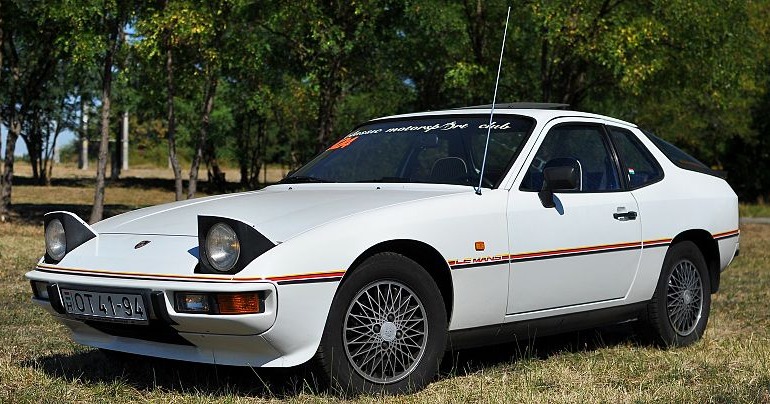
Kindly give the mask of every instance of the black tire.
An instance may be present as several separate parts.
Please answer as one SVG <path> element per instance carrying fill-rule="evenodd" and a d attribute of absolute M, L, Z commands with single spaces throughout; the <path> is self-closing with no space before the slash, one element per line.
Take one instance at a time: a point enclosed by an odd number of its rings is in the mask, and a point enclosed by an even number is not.
<path fill-rule="evenodd" d="M 666 347 L 687 346 L 699 340 L 705 331 L 710 313 L 711 297 L 710 279 L 705 260 L 702 253 L 696 245 L 688 240 L 674 244 L 670 247 L 665 257 L 660 277 L 654 295 L 648 306 L 647 313 L 647 321 L 650 328 L 651 335 L 656 343 Z"/>
<path fill-rule="evenodd" d="M 396 253 L 379 253 L 367 259 L 342 283 L 332 304 L 316 359 L 333 390 L 346 395 L 377 393 L 396 394 L 409 393 L 424 388 L 436 376 L 445 348 L 447 333 L 447 315 L 440 290 L 425 269 L 411 259 Z M 372 301 L 372 297 L 383 300 Z"/>

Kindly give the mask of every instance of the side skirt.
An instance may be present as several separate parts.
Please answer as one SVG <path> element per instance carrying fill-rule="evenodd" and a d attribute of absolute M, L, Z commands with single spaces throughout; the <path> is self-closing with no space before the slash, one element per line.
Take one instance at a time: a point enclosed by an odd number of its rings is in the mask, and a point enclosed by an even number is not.
<path fill-rule="evenodd" d="M 649 302 L 644 301 L 639 303 L 549 317 L 487 326 L 449 331 L 447 350 L 465 349 L 487 345 L 498 344 L 564 333 L 619 323 L 638 318 Z"/>

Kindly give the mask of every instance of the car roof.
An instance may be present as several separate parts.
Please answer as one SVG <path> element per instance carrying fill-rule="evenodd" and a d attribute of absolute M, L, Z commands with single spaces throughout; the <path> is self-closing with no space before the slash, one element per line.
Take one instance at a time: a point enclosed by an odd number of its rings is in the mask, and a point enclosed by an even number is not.
<path fill-rule="evenodd" d="M 494 111 L 501 114 L 514 113 L 520 115 L 529 116 L 539 121 L 546 122 L 556 118 L 570 117 L 579 118 L 589 118 L 600 119 L 615 123 L 635 127 L 638 125 L 626 121 L 602 115 L 584 112 L 569 110 L 569 104 L 541 103 L 501 103 L 495 105 Z M 490 114 L 492 105 L 480 105 L 478 106 L 473 106 L 450 109 L 403 114 L 378 118 L 374 120 L 413 118 L 435 116 L 478 114 Z"/>

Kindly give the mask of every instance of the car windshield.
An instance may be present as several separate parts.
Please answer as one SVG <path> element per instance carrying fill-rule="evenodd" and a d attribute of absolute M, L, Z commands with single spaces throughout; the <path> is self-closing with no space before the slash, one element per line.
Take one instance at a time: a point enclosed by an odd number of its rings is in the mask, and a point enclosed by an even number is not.
<path fill-rule="evenodd" d="M 307 164 L 281 182 L 286 183 L 319 182 L 340 182 L 344 183 L 363 182 L 456 184 L 461 185 L 478 185 L 490 116 L 450 116 L 374 121 L 358 128 L 334 144 Z M 535 125 L 534 119 L 513 115 L 494 116 L 489 143 L 489 148 L 484 177 L 483 186 L 489 188 L 497 187 Z"/>

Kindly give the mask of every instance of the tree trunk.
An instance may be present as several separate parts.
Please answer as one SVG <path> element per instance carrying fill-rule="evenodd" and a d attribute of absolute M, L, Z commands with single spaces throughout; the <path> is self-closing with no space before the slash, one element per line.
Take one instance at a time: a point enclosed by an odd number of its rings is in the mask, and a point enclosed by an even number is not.
<path fill-rule="evenodd" d="M 108 156 L 111 95 L 112 69 L 115 55 L 118 45 L 117 39 L 120 27 L 117 22 L 113 22 L 114 25 L 108 35 L 108 45 L 104 60 L 102 83 L 102 106 L 100 128 L 100 140 L 94 201 L 90 218 L 90 223 L 94 223 L 102 220 L 104 207 L 106 166 Z"/>
<path fill-rule="evenodd" d="M 4 222 L 8 220 L 10 211 L 14 165 L 14 155 L 16 142 L 21 132 L 21 122 L 17 114 L 13 114 L 8 130 L 6 143 L 3 174 L 0 180 L 0 221 Z"/>
<path fill-rule="evenodd" d="M 55 162 L 56 150 L 56 144 L 59 136 L 63 128 L 59 121 L 57 121 L 54 132 L 52 141 L 51 142 L 51 146 L 46 157 L 45 172 L 45 186 L 51 186 L 52 174 L 53 166 Z"/>
<path fill-rule="evenodd" d="M 257 135 L 253 154 L 251 160 L 251 170 L 250 185 L 251 189 L 256 189 L 259 185 L 259 175 L 261 170 L 266 171 L 266 166 L 264 166 L 264 155 L 266 143 L 266 119 L 262 117 L 257 121 Z"/>
<path fill-rule="evenodd" d="M 181 170 L 176 150 L 176 139 L 175 135 L 176 129 L 176 121 L 174 100 L 175 94 L 174 71 L 173 54 L 170 46 L 170 40 L 167 39 L 166 60 L 167 86 L 167 131 L 168 153 L 170 163 L 174 174 L 175 184 L 175 200 L 182 200 L 183 186 Z"/>
<path fill-rule="evenodd" d="M 549 45 L 546 39 L 542 39 L 540 57 L 541 102 L 550 102 L 551 92 L 551 76 L 549 72 Z"/>
<path fill-rule="evenodd" d="M 333 132 L 337 104 L 341 96 L 342 91 L 340 81 L 341 63 L 340 59 L 335 59 L 331 64 L 321 80 L 320 87 L 318 114 L 318 121 L 317 125 L 318 129 L 316 143 L 316 153 L 320 153 L 324 151 Z"/>
<path fill-rule="evenodd" d="M 7 133 L 3 169 L 0 175 L 0 223 L 9 220 L 11 200 L 15 146 L 21 130 L 20 114 L 16 110 L 16 100 L 13 88 L 18 82 L 20 77 L 20 72 L 18 66 L 18 61 L 12 57 L 14 53 L 10 52 L 11 58 L 10 69 L 12 74 L 12 78 L 13 85 L 8 87 L 11 89 L 11 96 L 9 104 L 11 106 L 9 124 Z M 0 74 L 2 74 L 4 66 L 3 51 L 7 48 L 12 48 L 12 45 L 2 30 L 3 25 L 2 14 L 0 12 Z"/>
<path fill-rule="evenodd" d="M 250 158 L 249 158 L 251 147 L 251 120 L 248 113 L 243 113 L 238 116 L 237 127 L 243 128 L 243 130 L 237 132 L 238 158 L 240 177 L 239 183 L 242 188 L 245 188 L 249 186 L 250 174 Z"/>
<path fill-rule="evenodd" d="M 464 6 L 468 27 L 468 34 L 471 44 L 475 63 L 481 66 L 485 66 L 486 64 L 483 52 L 485 47 L 486 40 L 485 31 L 487 21 L 485 8 L 483 0 L 476 0 L 475 5 L 466 0 Z"/>
<path fill-rule="evenodd" d="M 38 166 L 39 157 L 40 153 L 36 143 L 33 138 L 34 135 L 29 136 L 21 135 L 23 141 L 24 140 L 27 147 L 28 152 L 29 160 L 32 170 L 32 179 L 35 183 L 40 184 L 39 165 Z M 34 128 L 29 131 L 34 132 Z"/>
<path fill-rule="evenodd" d="M 0 222 L 6 222 L 7 213 L 10 202 L 10 189 L 8 192 L 9 196 L 7 205 L 4 197 L 5 193 L 5 175 L 3 170 L 0 174 Z M 4 39 L 3 22 L 3 14 L 0 12 L 0 80 L 2 79 L 3 65 L 4 60 L 3 57 Z M 2 137 L 0 132 L 0 149 L 2 149 Z M 6 132 L 8 137 L 10 140 L 10 129 Z M 0 10 L 1 8 L 2 1 L 0 1 Z"/>
<path fill-rule="evenodd" d="M 208 77 L 204 94 L 204 101 L 201 112 L 201 122 L 197 144 L 196 151 L 192 161 L 188 186 L 187 199 L 193 199 L 197 190 L 197 185 L 199 168 L 203 155 L 203 148 L 205 144 L 209 127 L 210 115 L 212 110 L 218 82 L 218 77 L 215 72 L 210 72 Z"/>
<path fill-rule="evenodd" d="M 4 193 L 5 189 L 4 182 L 4 172 L 0 171 L 0 222 L 4 222 L 6 218 L 6 215 L 8 207 L 5 203 L 4 199 L 1 197 Z M 4 39 L 5 41 L 3 27 L 4 26 L 3 19 L 3 15 L 4 14 L 0 13 L 0 82 L 2 82 L 3 63 L 4 61 L 3 57 Z M 0 149 L 2 149 L 2 135 L 0 132 Z M 8 131 L 8 136 L 10 139 L 10 131 Z M 0 8 L 1 10 L 2 1 L 0 1 Z"/>
<path fill-rule="evenodd" d="M 4 39 L 5 41 L 3 26 L 4 28 L 4 22 L 3 15 L 4 14 L 0 13 L 0 81 L 2 78 L 3 67 L 3 62 L 4 62 L 2 49 L 4 46 Z M 0 10 L 2 10 L 2 1 L 0 1 Z M 0 149 L 2 145 L 2 144 L 1 140 L 0 143 Z"/>
<path fill-rule="evenodd" d="M 216 154 L 216 145 L 208 138 L 204 147 L 204 160 L 208 168 L 207 172 L 207 176 L 210 189 L 217 193 L 224 193 L 226 190 L 226 182 L 225 173 L 219 164 Z"/>

